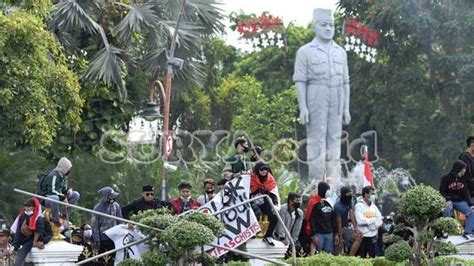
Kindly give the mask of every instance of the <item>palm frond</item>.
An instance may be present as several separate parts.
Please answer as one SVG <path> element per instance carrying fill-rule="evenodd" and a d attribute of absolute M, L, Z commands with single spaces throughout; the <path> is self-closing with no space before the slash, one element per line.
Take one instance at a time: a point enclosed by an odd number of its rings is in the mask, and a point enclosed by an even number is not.
<path fill-rule="evenodd" d="M 136 5 L 131 6 L 119 3 L 115 4 L 125 7 L 129 9 L 128 13 L 122 20 L 114 29 L 113 32 L 118 35 L 119 40 L 123 43 L 129 41 L 133 33 L 141 31 L 144 27 L 155 28 L 159 20 L 159 19 L 154 10 L 155 5 L 151 3 Z"/>
<path fill-rule="evenodd" d="M 192 21 L 199 22 L 207 34 L 222 32 L 224 30 L 224 26 L 222 22 L 224 18 L 222 9 L 218 7 L 221 3 L 215 0 L 189 0 L 185 10 L 186 16 L 191 17 Z"/>
<path fill-rule="evenodd" d="M 122 74 L 126 67 L 125 62 L 123 58 L 126 56 L 125 51 L 119 49 L 113 46 L 109 45 L 98 52 L 92 60 L 90 64 L 83 77 L 84 80 L 90 82 L 101 81 L 105 83 L 106 85 L 111 86 L 114 84 L 118 87 L 119 94 L 122 99 L 126 99 L 127 93 L 124 80 L 122 78 Z"/>
<path fill-rule="evenodd" d="M 145 56 L 142 63 L 142 68 L 152 73 L 152 76 L 157 76 L 160 72 L 164 73 L 164 70 L 166 66 L 167 58 L 166 53 L 166 49 L 163 47 L 159 48 L 156 48 L 152 50 L 147 54 Z"/>
<path fill-rule="evenodd" d="M 94 34 L 99 32 L 100 25 L 93 20 L 87 13 L 81 5 L 75 0 L 69 0 L 63 1 L 55 5 L 52 11 L 52 21 L 51 21 L 53 28 L 59 29 L 63 31 L 69 31 L 77 27 L 86 31 L 90 33 Z"/>

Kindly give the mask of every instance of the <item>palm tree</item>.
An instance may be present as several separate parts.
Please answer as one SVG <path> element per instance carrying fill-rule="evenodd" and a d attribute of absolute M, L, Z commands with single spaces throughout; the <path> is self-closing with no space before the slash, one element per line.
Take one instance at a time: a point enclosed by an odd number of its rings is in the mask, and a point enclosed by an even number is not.
<path fill-rule="evenodd" d="M 127 95 L 126 84 L 128 70 L 138 67 L 146 73 L 151 85 L 153 81 L 164 75 L 177 16 L 180 9 L 180 1 L 174 0 L 131 0 L 127 1 L 97 0 L 60 0 L 53 6 L 51 24 L 52 29 L 57 35 L 62 44 L 69 50 L 81 48 L 93 55 L 87 69 L 83 74 L 84 80 L 90 82 L 102 81 L 109 86 L 117 88 L 121 98 L 125 99 Z M 202 66 L 200 41 L 203 37 L 210 36 L 223 30 L 222 20 L 223 16 L 216 0 L 188 0 L 185 7 L 181 23 L 177 34 L 175 56 L 185 60 L 184 68 L 176 75 L 177 81 L 195 82 L 199 84 L 204 80 L 205 76 Z"/>

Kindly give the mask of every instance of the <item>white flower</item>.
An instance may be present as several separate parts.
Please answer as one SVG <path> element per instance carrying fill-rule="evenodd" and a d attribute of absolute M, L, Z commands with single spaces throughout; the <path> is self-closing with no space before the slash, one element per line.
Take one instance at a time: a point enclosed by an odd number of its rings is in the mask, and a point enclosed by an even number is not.
<path fill-rule="evenodd" d="M 284 47 L 284 43 L 282 39 L 279 39 L 276 44 L 277 47 L 280 48 Z"/>
<path fill-rule="evenodd" d="M 279 40 L 283 38 L 282 37 L 280 33 L 276 33 L 275 35 L 275 39 Z"/>
<path fill-rule="evenodd" d="M 351 41 L 349 37 L 347 35 L 345 38 L 345 42 L 347 43 L 351 43 Z"/>
<path fill-rule="evenodd" d="M 377 54 L 377 52 L 376 48 L 372 48 L 372 49 L 371 53 L 374 58 Z"/>
<path fill-rule="evenodd" d="M 260 44 L 260 40 L 258 38 L 254 38 L 253 37 L 252 42 L 253 47 L 258 47 Z"/>
<path fill-rule="evenodd" d="M 360 44 L 361 42 L 359 38 L 355 38 L 355 42 L 356 44 Z"/>
<path fill-rule="evenodd" d="M 346 51 L 350 51 L 351 49 L 351 45 L 347 44 L 344 46 L 344 48 Z"/>
<path fill-rule="evenodd" d="M 351 36 L 350 39 L 350 43 L 354 44 L 356 42 L 356 38 L 353 36 Z"/>
<path fill-rule="evenodd" d="M 372 63 L 375 63 L 376 61 L 375 57 L 372 57 L 371 60 Z"/>
<path fill-rule="evenodd" d="M 263 39 L 262 42 L 262 47 L 266 48 L 267 47 L 269 46 L 269 43 L 267 39 Z"/>
<path fill-rule="evenodd" d="M 367 48 L 367 46 L 363 43 L 361 46 L 361 51 L 365 52 Z"/>
<path fill-rule="evenodd" d="M 276 34 L 272 31 L 270 31 L 267 33 L 268 39 L 274 39 L 275 35 Z"/>
<path fill-rule="evenodd" d="M 359 54 L 360 50 L 359 46 L 355 46 L 354 51 L 356 54 Z"/>

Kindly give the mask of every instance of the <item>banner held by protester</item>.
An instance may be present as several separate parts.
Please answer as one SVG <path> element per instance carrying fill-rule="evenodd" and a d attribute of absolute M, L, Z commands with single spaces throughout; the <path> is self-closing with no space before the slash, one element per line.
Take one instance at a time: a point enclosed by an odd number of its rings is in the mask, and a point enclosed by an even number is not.
<path fill-rule="evenodd" d="M 259 223 L 249 203 L 217 215 L 217 217 L 225 226 L 225 232 L 212 243 L 234 249 L 249 240 L 261 230 Z M 211 214 L 220 210 L 237 204 L 249 199 L 250 189 L 250 175 L 244 175 L 227 182 L 223 188 L 211 201 L 199 208 L 200 211 Z M 228 252 L 227 250 L 206 246 L 205 248 L 212 256 L 220 256 Z"/>

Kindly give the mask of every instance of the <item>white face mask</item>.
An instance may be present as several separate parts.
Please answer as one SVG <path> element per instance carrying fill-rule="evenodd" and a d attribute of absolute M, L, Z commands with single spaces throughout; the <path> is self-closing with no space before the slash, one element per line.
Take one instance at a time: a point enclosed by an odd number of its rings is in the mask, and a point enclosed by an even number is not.
<path fill-rule="evenodd" d="M 84 230 L 83 235 L 84 233 L 84 237 L 89 238 L 91 238 L 92 234 L 92 230 L 88 229 L 90 230 Z"/>
<path fill-rule="evenodd" d="M 29 210 L 31 211 L 26 211 L 25 209 L 24 213 L 29 216 L 33 214 L 33 211 Z"/>

